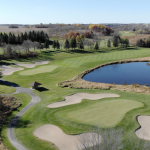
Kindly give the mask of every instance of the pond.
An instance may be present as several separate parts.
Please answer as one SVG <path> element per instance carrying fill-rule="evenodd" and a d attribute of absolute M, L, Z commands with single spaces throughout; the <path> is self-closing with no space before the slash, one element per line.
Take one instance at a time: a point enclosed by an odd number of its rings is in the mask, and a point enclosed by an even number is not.
<path fill-rule="evenodd" d="M 133 84 L 139 84 L 143 85 L 147 84 L 150 85 L 150 66 L 147 65 L 148 62 L 131 62 L 133 63 L 118 64 L 106 65 L 108 66 L 101 67 L 87 74 L 83 77 L 84 80 L 94 82 L 107 83 L 114 84 L 123 84 L 126 82 L 128 85 Z"/>

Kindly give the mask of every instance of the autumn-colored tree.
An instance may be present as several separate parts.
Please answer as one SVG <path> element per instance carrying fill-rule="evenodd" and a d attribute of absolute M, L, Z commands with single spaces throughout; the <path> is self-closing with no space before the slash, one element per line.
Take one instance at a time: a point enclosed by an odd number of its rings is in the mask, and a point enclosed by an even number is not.
<path fill-rule="evenodd" d="M 66 35 L 65 33 L 65 40 L 66 38 L 71 39 L 76 38 L 79 34 L 80 36 L 79 32 L 70 31 L 70 33 L 69 31 Z"/>
<path fill-rule="evenodd" d="M 78 35 L 76 38 L 76 40 L 78 43 L 82 40 L 80 36 Z"/>
<path fill-rule="evenodd" d="M 82 34 L 80 34 L 80 38 L 83 39 L 84 37 L 84 35 Z"/>

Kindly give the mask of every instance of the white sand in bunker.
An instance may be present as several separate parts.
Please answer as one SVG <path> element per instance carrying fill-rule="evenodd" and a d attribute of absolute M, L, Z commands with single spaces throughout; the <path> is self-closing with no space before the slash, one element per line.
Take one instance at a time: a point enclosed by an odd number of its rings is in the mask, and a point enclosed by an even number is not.
<path fill-rule="evenodd" d="M 135 133 L 139 138 L 147 140 L 150 140 L 150 116 L 146 116 L 140 115 L 142 116 L 138 116 L 138 118 L 137 118 L 139 123 L 141 127 L 140 129 L 139 127 L 139 129 L 135 131 Z"/>
<path fill-rule="evenodd" d="M 24 66 L 26 68 L 33 68 L 37 65 L 41 65 L 48 64 L 50 62 L 48 61 L 38 61 L 33 64 L 29 64 L 21 63 L 16 63 L 17 66 Z"/>
<path fill-rule="evenodd" d="M 85 137 L 91 138 L 95 138 L 97 142 L 101 143 L 101 139 L 100 135 L 99 135 L 95 133 L 85 133 L 78 135 L 68 135 L 63 132 L 60 128 L 54 125 L 49 124 L 40 127 L 35 130 L 34 135 L 35 136 L 43 140 L 45 140 L 53 143 L 57 146 L 59 150 L 76 150 L 83 149 L 83 146 L 80 144 L 82 143 L 86 144 L 89 147 L 93 145 L 95 144 L 93 143 L 85 142 L 84 143 L 82 139 L 85 139 Z M 83 142 L 80 142 L 81 141 Z"/>
<path fill-rule="evenodd" d="M 46 106 L 50 108 L 55 108 L 64 106 L 73 104 L 80 103 L 82 100 L 83 99 L 95 100 L 104 98 L 115 97 L 119 97 L 119 95 L 115 94 L 94 94 L 80 93 L 76 93 L 76 94 L 68 96 L 66 96 L 64 101 L 53 103 Z"/>
<path fill-rule="evenodd" d="M 2 70 L 3 75 L 10 75 L 17 71 L 23 70 L 25 68 L 17 67 L 13 67 L 5 65 L 1 65 L 3 66 L 0 66 L 0 70 L 1 68 Z"/>

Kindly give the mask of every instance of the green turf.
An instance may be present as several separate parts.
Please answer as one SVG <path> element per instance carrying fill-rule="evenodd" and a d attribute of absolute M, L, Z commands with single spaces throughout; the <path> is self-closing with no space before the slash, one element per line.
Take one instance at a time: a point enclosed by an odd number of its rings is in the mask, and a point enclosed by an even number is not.
<path fill-rule="evenodd" d="M 53 109 L 47 107 L 48 104 L 64 100 L 64 97 L 76 93 L 114 93 L 120 95 L 120 99 L 124 99 L 137 101 L 143 103 L 145 107 L 135 109 L 126 113 L 126 114 L 116 127 L 122 128 L 125 131 L 124 136 L 131 134 L 135 139 L 136 137 L 134 131 L 141 126 L 137 122 L 136 117 L 141 114 L 144 115 L 150 115 L 150 95 L 145 94 L 133 93 L 117 91 L 110 90 L 88 89 L 82 89 L 64 88 L 56 87 L 57 83 L 72 78 L 85 70 L 92 68 L 98 65 L 117 60 L 133 58 L 142 57 L 146 57 L 150 56 L 150 51 L 148 48 L 134 49 L 133 48 L 127 49 L 121 49 L 117 48 L 119 49 L 109 51 L 108 48 L 105 52 L 103 48 L 97 52 L 91 53 L 80 51 L 73 52 L 73 51 L 68 52 L 54 51 L 52 52 L 48 50 L 46 53 L 46 50 L 41 53 L 37 59 L 51 58 L 50 65 L 46 66 L 54 65 L 59 67 L 51 72 L 46 72 L 32 75 L 24 76 L 21 75 L 16 72 L 11 75 L 2 77 L 4 79 L 17 84 L 23 87 L 30 87 L 28 84 L 34 81 L 42 83 L 42 87 L 48 90 L 40 91 L 34 90 L 34 93 L 38 95 L 42 99 L 39 103 L 32 107 L 23 115 L 18 123 L 18 127 L 15 130 L 15 134 L 18 140 L 26 147 L 31 150 L 52 150 L 56 148 L 50 143 L 36 138 L 33 134 L 36 128 L 45 124 L 53 124 L 61 128 L 65 133 L 70 134 L 77 134 L 82 133 L 87 131 L 88 132 L 91 125 L 79 123 L 59 116 L 60 112 L 65 111 L 76 109 L 78 107 L 83 107 L 93 105 L 97 101 L 89 101 L 83 100 L 82 103 Z M 3 138 L 6 145 L 9 146 L 7 137 Z M 60 58 L 63 57 L 67 57 L 64 55 L 71 56 L 71 58 Z M 27 60 L 34 61 L 32 58 Z M 81 56 L 75 56 L 79 54 Z M 28 125 L 27 121 L 30 122 Z M 38 65 L 35 69 L 39 67 Z M 29 68 L 25 70 L 30 70 Z M 22 123 L 19 125 L 20 122 Z"/>
<path fill-rule="evenodd" d="M 82 56 L 83 57 L 68 58 L 61 61 L 56 62 L 57 65 L 60 65 L 64 67 L 78 67 L 82 65 L 87 63 L 98 62 L 107 61 L 112 60 L 112 61 L 124 59 L 138 57 L 146 56 L 150 55 L 150 50 L 148 49 L 141 49 L 137 50 L 133 49 L 129 49 L 129 50 L 111 51 L 113 52 L 103 53 L 101 53 L 92 55 Z"/>
<path fill-rule="evenodd" d="M 133 36 L 137 34 L 133 31 L 120 31 L 121 35 L 124 36 Z"/>
<path fill-rule="evenodd" d="M 58 66 L 52 65 L 45 65 L 47 66 L 42 66 L 37 68 L 31 69 L 26 70 L 19 73 L 21 75 L 32 75 L 41 73 L 50 72 L 56 69 Z"/>
<path fill-rule="evenodd" d="M 6 85 L 2 85 L 1 81 L 0 84 L 0 94 L 7 94 L 15 92 L 16 90 L 12 87 Z"/>
<path fill-rule="evenodd" d="M 129 100 L 118 99 L 116 100 L 110 100 L 100 101 L 94 104 L 83 107 L 80 107 L 73 110 L 70 110 L 64 113 L 61 112 L 60 115 L 61 116 L 70 120 L 72 120 L 76 122 L 81 122 L 81 123 L 94 125 L 105 128 L 112 127 L 116 126 L 123 118 L 127 112 L 131 110 L 137 108 L 145 106 L 140 102 Z"/>

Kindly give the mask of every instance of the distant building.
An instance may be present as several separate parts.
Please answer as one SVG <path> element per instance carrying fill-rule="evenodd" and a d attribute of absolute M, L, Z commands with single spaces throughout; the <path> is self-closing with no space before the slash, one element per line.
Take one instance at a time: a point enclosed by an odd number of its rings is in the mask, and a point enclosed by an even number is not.
<path fill-rule="evenodd" d="M 35 81 L 35 82 L 30 83 L 29 85 L 31 85 L 33 89 L 38 89 L 38 86 L 41 85 L 42 85 L 42 84 Z"/>

